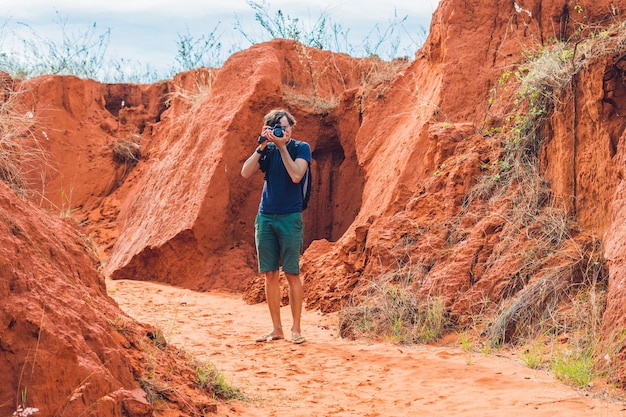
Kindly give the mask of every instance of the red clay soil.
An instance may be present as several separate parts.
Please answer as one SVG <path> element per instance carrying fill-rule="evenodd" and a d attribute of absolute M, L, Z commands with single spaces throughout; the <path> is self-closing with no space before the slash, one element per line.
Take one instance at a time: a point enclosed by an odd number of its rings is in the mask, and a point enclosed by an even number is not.
<path fill-rule="evenodd" d="M 244 304 L 239 294 L 221 291 L 199 292 L 156 283 L 125 280 L 107 282 L 111 293 L 122 309 L 138 320 L 162 328 L 168 340 L 197 357 L 210 362 L 220 369 L 227 383 L 239 389 L 248 400 L 218 404 L 218 416 L 362 417 L 407 416 L 455 416 L 460 417 L 518 415 L 541 417 L 564 415 L 571 417 L 600 416 L 620 417 L 626 415 L 626 403 L 563 385 L 547 369 L 535 370 L 525 365 L 506 349 L 485 353 L 463 350 L 456 335 L 450 335 L 437 346 L 403 346 L 383 340 L 349 340 L 338 336 L 338 313 L 324 314 L 310 310 L 304 312 L 302 330 L 308 341 L 297 346 L 284 340 L 256 344 L 255 338 L 264 333 L 270 324 L 266 304 Z M 285 330 L 291 325 L 289 306 L 285 306 L 281 311 Z"/>
<path fill-rule="evenodd" d="M 278 39 L 232 55 L 220 69 L 195 69 L 154 85 L 108 84 L 67 76 L 45 76 L 23 81 L 3 77 L 4 90 L 21 91 L 20 111 L 33 115 L 32 132 L 48 155 L 46 163 L 28 170 L 30 202 L 23 202 L 6 187 L 0 188 L 4 229 L 1 260 L 2 322 L 0 333 L 0 369 L 8 369 L 11 383 L 0 388 L 0 409 L 5 415 L 15 410 L 28 386 L 28 404 L 46 407 L 44 415 L 77 415 L 72 404 L 83 404 L 87 415 L 97 415 L 97 406 L 109 407 L 99 415 L 149 415 L 146 379 L 156 383 L 162 375 L 146 369 L 146 346 L 155 346 L 155 330 L 129 319 L 108 296 L 103 278 L 157 282 L 198 292 L 232 290 L 250 304 L 264 301 L 263 278 L 257 272 L 253 232 L 263 175 L 245 181 L 240 175 L 241 164 L 254 151 L 263 115 L 275 107 L 287 108 L 297 119 L 294 137 L 312 144 L 314 189 L 311 207 L 304 213 L 306 228 L 302 272 L 307 310 L 330 314 L 363 296 L 368 283 L 391 270 L 410 275 L 415 298 L 440 297 L 453 325 L 462 328 L 480 315 L 493 319 L 491 337 L 506 342 L 516 339 L 531 313 L 562 302 L 567 288 L 584 289 L 593 276 L 606 287 L 606 307 L 602 319 L 602 345 L 609 358 L 608 378 L 616 387 L 626 387 L 626 352 L 623 332 L 626 327 L 626 218 L 624 108 L 624 52 L 618 29 L 609 25 L 625 20 L 626 2 L 609 0 L 572 2 L 561 0 L 513 2 L 443 0 L 433 17 L 428 39 L 412 61 L 383 62 L 375 59 L 357 59 Z M 552 101 L 548 118 L 537 124 L 539 143 L 529 154 L 536 159 L 537 205 L 527 201 L 520 181 L 499 189 L 491 179 L 510 174 L 501 169 L 507 146 L 499 135 L 514 107 L 514 82 L 503 86 L 503 73 L 513 73 L 529 51 L 539 51 L 551 38 L 566 40 L 585 28 L 605 28 L 608 54 L 586 55 L 580 70 Z M 164 399 L 183 416 L 213 408 L 209 393 L 196 394 L 190 383 L 190 392 Z M 194 370 L 173 346 L 155 351 L 159 361 L 177 363 L 181 375 Z M 126 159 L 119 149 L 141 150 Z M 184 410 L 188 397 L 199 397 Z M 127 411 L 129 400 L 139 411 Z"/>
<path fill-rule="evenodd" d="M 197 415 L 204 410 L 216 410 L 211 390 L 202 390 L 192 384 L 196 374 L 176 348 L 157 343 L 163 338 L 152 326 L 139 324 L 120 310 L 117 304 L 108 294 L 103 277 L 98 271 L 99 261 L 90 239 L 74 220 L 50 215 L 17 197 L 4 183 L 0 182 L 0 226 L 3 234 L 0 249 L 0 298 L 0 315 L 3 325 L 0 331 L 0 367 L 4 374 L 0 390 L 0 414 L 9 416 L 20 406 L 37 408 L 40 416 L 151 416 L 153 408 L 146 394 L 147 389 L 177 380 L 186 381 L 176 385 L 178 390 L 165 401 L 170 407 L 187 411 L 184 415 Z"/>

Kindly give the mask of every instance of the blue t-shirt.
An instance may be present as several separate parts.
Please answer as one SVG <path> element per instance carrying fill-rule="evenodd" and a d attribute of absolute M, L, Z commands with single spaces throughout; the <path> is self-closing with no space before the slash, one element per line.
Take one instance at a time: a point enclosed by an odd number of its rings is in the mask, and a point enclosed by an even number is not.
<path fill-rule="evenodd" d="M 265 150 L 273 153 L 269 155 L 269 164 L 265 175 L 265 179 L 259 211 L 264 214 L 288 214 L 302 211 L 302 198 L 301 183 L 294 183 L 288 173 L 283 163 L 280 152 L 276 146 Z M 299 158 L 305 159 L 310 165 L 311 161 L 311 150 L 309 144 L 305 142 L 301 142 L 297 148 L 296 159 Z M 293 138 L 287 145 L 288 150 L 292 150 L 295 145 Z"/>

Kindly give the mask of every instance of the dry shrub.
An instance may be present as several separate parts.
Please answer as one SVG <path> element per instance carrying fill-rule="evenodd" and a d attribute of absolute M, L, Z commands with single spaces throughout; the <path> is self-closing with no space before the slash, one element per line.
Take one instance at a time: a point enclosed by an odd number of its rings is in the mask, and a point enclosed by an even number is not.
<path fill-rule="evenodd" d="M 163 330 L 156 328 L 149 328 L 147 332 L 137 333 L 138 328 L 134 326 L 130 329 L 126 329 L 124 336 L 141 350 L 138 359 L 139 369 L 135 370 L 137 379 L 141 387 L 146 393 L 147 399 L 156 410 L 168 409 L 173 410 L 184 410 L 184 415 L 195 416 L 202 416 L 216 413 L 216 400 L 220 399 L 224 400 L 243 397 L 241 390 L 226 383 L 223 375 L 217 371 L 216 367 L 208 362 L 202 362 L 184 350 L 167 343 Z"/>
<path fill-rule="evenodd" d="M 34 112 L 23 107 L 21 103 L 21 95 L 25 92 L 8 77 L 4 77 L 0 82 L 0 179 L 12 188 L 15 193 L 23 197 L 27 197 L 29 193 L 32 193 L 30 179 L 35 175 L 42 175 L 43 169 L 47 164 L 47 153 L 41 145 L 39 137 L 47 139 L 46 133 L 37 129 L 36 120 Z"/>
<path fill-rule="evenodd" d="M 113 144 L 112 148 L 114 161 L 121 164 L 130 165 L 134 165 L 141 159 L 140 135 L 136 135 L 132 137 L 124 139 L 116 140 Z"/>
<path fill-rule="evenodd" d="M 328 101 L 318 96 L 312 96 L 297 94 L 293 91 L 284 90 L 283 96 L 286 103 L 292 104 L 301 108 L 311 109 L 311 111 L 315 114 L 325 115 L 330 113 L 338 107 L 339 101 L 339 97 L 333 97 Z"/>
<path fill-rule="evenodd" d="M 598 344 L 599 326 L 605 306 L 606 274 L 600 241 L 596 237 L 583 235 L 573 216 L 572 201 L 563 201 L 554 197 L 548 184 L 539 171 L 538 155 L 543 143 L 552 133 L 546 123 L 554 111 L 564 105 L 560 100 L 573 87 L 571 79 L 592 61 L 608 54 L 623 54 L 626 49 L 626 24 L 621 23 L 604 30 L 596 29 L 595 35 L 588 38 L 544 46 L 515 71 L 514 85 L 507 84 L 506 88 L 515 87 L 514 101 L 499 108 L 510 112 L 493 118 L 501 124 L 492 126 L 490 131 L 485 131 L 485 140 L 493 142 L 493 155 L 484 155 L 482 168 L 484 175 L 466 197 L 460 217 L 482 210 L 492 216 L 501 218 L 503 225 L 489 261 L 484 266 L 488 270 L 505 257 L 518 259 L 517 266 L 508 272 L 493 299 L 498 304 L 486 333 L 491 343 L 526 343 L 530 338 L 568 335 L 568 349 L 580 352 L 584 358 Z M 513 72 L 508 70 L 501 79 L 511 81 Z"/>
<path fill-rule="evenodd" d="M 437 297 L 427 297 L 419 300 L 406 283 L 396 282 L 388 276 L 383 276 L 379 281 L 371 282 L 366 290 L 366 294 L 361 301 L 341 310 L 339 318 L 340 337 L 355 339 L 363 337 L 368 338 L 384 338 L 394 342 L 410 344 L 415 343 L 428 343 L 438 340 L 444 333 L 449 326 L 449 322 L 446 310 L 441 299 Z"/>
<path fill-rule="evenodd" d="M 368 94 L 375 94 L 378 99 L 383 96 L 396 76 L 409 65 L 409 61 L 405 59 L 397 59 L 387 62 L 376 57 L 353 59 L 347 67 L 342 64 L 341 60 L 337 60 L 335 55 L 331 55 L 321 66 L 311 55 L 311 49 L 297 43 L 298 58 L 299 63 L 304 70 L 308 72 L 313 93 L 303 94 L 298 91 L 299 87 L 292 83 L 286 83 L 283 87 L 283 93 L 285 100 L 296 105 L 311 108 L 317 114 L 326 114 L 336 109 L 341 100 L 340 96 L 341 92 L 334 92 L 329 96 L 322 90 L 322 80 L 334 79 L 339 82 L 344 91 L 359 86 L 364 87 Z"/>
<path fill-rule="evenodd" d="M 579 387 L 587 387 L 597 378 L 611 373 L 610 367 L 613 359 L 611 351 L 605 353 L 600 343 L 602 318 L 606 307 L 608 284 L 603 264 L 596 258 L 567 267 L 553 269 L 521 295 L 514 303 L 501 314 L 492 330 L 497 339 L 508 337 L 524 346 L 522 353 L 522 361 L 530 367 L 537 369 L 550 369 L 556 377 L 566 383 Z M 568 269 L 565 274 L 560 274 L 564 268 Z M 511 332 L 507 334 L 507 325 Z"/>
<path fill-rule="evenodd" d="M 175 79 L 176 82 L 184 85 L 185 77 L 193 77 L 193 85 L 191 89 L 186 88 L 182 85 L 174 85 L 174 91 L 167 93 L 165 105 L 169 107 L 176 98 L 188 104 L 192 110 L 197 109 L 200 104 L 211 92 L 214 78 L 216 73 L 216 69 L 210 68 L 198 68 L 190 71 L 184 75 L 183 79 L 179 80 Z"/>
<path fill-rule="evenodd" d="M 600 240 L 593 236 L 583 234 L 562 203 L 551 195 L 548 184 L 542 179 L 535 165 L 515 160 L 508 172 L 497 180 L 487 178 L 477 184 L 478 191 L 469 198 L 470 204 L 477 203 L 486 196 L 484 182 L 497 183 L 501 188 L 495 187 L 490 202 L 494 207 L 504 208 L 497 214 L 505 221 L 493 250 L 492 263 L 486 265 L 487 270 L 496 264 L 503 257 L 512 257 L 518 260 L 516 268 L 510 271 L 506 280 L 499 288 L 497 300 L 500 304 L 488 329 L 489 344 L 518 343 L 545 332 L 546 323 L 552 323 L 557 333 L 562 326 L 555 317 L 555 312 L 569 303 L 571 296 L 587 288 L 605 285 L 606 278 Z M 525 154 L 526 161 L 533 158 L 530 154 Z M 601 316 L 596 307 L 596 317 Z"/>
<path fill-rule="evenodd" d="M 599 325 L 605 304 L 604 297 L 594 296 L 605 292 L 602 288 L 607 286 L 606 271 L 601 256 L 600 241 L 590 236 L 587 241 L 579 245 L 574 240 L 570 240 L 570 250 L 562 250 L 545 260 L 545 264 L 551 264 L 555 266 L 542 268 L 535 279 L 520 291 L 516 298 L 508 306 L 504 306 L 490 329 L 490 341 L 494 344 L 509 342 L 517 342 L 524 337 L 536 337 L 537 332 L 544 333 L 547 323 L 553 328 L 555 333 L 561 333 L 572 330 L 573 322 L 577 330 L 585 328 L 595 335 L 599 334 Z M 581 309 L 576 310 L 574 315 L 556 314 L 563 305 L 572 306 L 572 295 L 593 291 L 593 303 L 586 306 L 587 310 L 584 315 Z"/>
<path fill-rule="evenodd" d="M 362 72 L 364 85 L 375 85 L 381 83 L 388 83 L 394 80 L 397 75 L 407 68 L 410 63 L 408 59 L 404 58 L 400 58 L 389 61 L 385 61 L 372 57 L 362 62 L 360 66 Z"/>

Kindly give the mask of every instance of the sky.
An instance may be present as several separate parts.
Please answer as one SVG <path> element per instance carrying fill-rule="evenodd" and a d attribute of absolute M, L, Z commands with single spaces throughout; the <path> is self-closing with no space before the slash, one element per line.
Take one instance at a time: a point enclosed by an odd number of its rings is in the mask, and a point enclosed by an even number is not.
<path fill-rule="evenodd" d="M 3 37 L 0 47 L 3 51 L 24 48 L 18 40 L 34 33 L 46 39 L 60 38 L 63 31 L 60 21 L 64 22 L 66 32 L 80 34 L 84 33 L 95 23 L 94 34 L 102 33 L 110 29 L 107 55 L 146 64 L 163 71 L 172 65 L 177 54 L 179 36 L 189 34 L 194 40 L 214 32 L 216 37 L 223 45 L 222 50 L 228 57 L 228 49 L 244 49 L 250 46 L 240 30 L 259 41 L 265 35 L 259 23 L 255 21 L 254 11 L 248 0 L 112 0 L 104 1 L 82 0 L 0 0 L 0 9 L 5 20 L 0 20 L 0 33 Z M 381 31 L 389 27 L 389 22 L 406 17 L 401 28 L 397 27 L 395 33 L 402 41 L 398 51 L 412 58 L 417 49 L 415 45 L 423 39 L 439 0 L 270 0 L 255 0 L 259 4 L 264 4 L 272 17 L 279 9 L 286 16 L 299 19 L 309 29 L 323 15 L 346 31 L 350 43 L 356 47 L 369 33 L 372 40 L 380 39 L 374 31 L 377 24 Z M 241 30 L 234 28 L 238 22 Z"/>

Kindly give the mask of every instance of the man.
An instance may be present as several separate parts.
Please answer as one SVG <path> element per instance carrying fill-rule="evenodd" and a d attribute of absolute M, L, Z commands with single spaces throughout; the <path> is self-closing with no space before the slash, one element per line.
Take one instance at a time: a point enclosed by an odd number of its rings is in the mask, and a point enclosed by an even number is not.
<path fill-rule="evenodd" d="M 273 326 L 272 331 L 260 337 L 255 341 L 262 342 L 284 339 L 280 313 L 281 296 L 280 292 L 279 269 L 281 264 L 289 286 L 289 299 L 293 322 L 291 330 L 291 342 L 298 344 L 304 343 L 305 339 L 301 334 L 301 315 L 303 300 L 303 288 L 299 273 L 299 264 L 303 241 L 303 232 L 302 207 L 303 199 L 300 182 L 305 175 L 311 161 L 311 151 L 308 143 L 300 141 L 297 147 L 292 135 L 296 122 L 292 115 L 281 109 L 274 109 L 265 116 L 258 147 L 244 163 L 240 174 L 247 179 L 260 169 L 262 161 L 265 178 L 261 200 L 255 223 L 255 235 L 259 272 L 265 274 L 265 292 Z M 289 154 L 296 147 L 295 159 Z"/>

